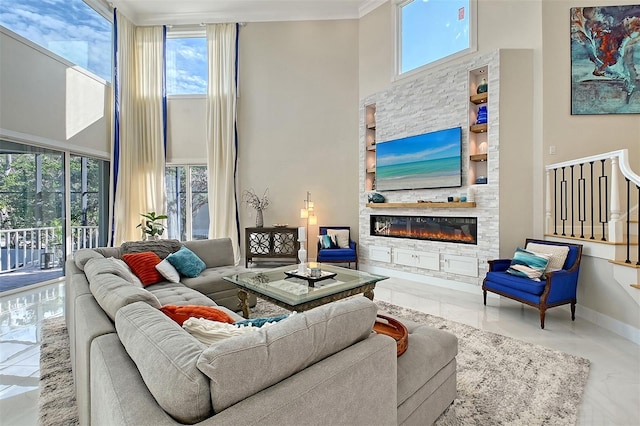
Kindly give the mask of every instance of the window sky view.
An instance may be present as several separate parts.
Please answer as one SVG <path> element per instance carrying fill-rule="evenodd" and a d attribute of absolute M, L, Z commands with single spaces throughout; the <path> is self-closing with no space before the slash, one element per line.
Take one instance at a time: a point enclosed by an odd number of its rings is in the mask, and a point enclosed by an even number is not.
<path fill-rule="evenodd" d="M 27 39 L 106 80 L 111 81 L 111 38 L 112 24 L 106 19 L 81 0 L 2 0 L 2 7 L 0 11 L 0 24 Z"/>
<path fill-rule="evenodd" d="M 207 90 L 208 73 L 207 56 L 207 46 L 205 37 L 200 37 L 192 38 L 167 38 L 166 51 L 167 95 L 173 95 L 196 94 L 206 94 Z"/>

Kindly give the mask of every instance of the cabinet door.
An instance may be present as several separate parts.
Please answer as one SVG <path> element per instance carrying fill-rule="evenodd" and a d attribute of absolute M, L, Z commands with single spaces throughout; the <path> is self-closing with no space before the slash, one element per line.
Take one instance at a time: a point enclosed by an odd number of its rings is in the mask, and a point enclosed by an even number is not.
<path fill-rule="evenodd" d="M 371 246 L 369 249 L 369 259 L 376 261 L 387 262 L 387 263 L 391 262 L 391 249 L 387 247 Z"/>
<path fill-rule="evenodd" d="M 440 269 L 439 260 L 439 253 L 429 252 L 416 252 L 416 266 L 420 268 L 438 271 Z"/>
<path fill-rule="evenodd" d="M 416 252 L 412 250 L 400 249 L 393 249 L 393 262 L 396 264 L 410 266 L 416 266 L 416 261 L 415 254 Z"/>
<path fill-rule="evenodd" d="M 478 262 L 477 258 L 471 257 L 451 255 L 444 255 L 444 272 L 445 272 L 473 277 L 478 277 Z"/>

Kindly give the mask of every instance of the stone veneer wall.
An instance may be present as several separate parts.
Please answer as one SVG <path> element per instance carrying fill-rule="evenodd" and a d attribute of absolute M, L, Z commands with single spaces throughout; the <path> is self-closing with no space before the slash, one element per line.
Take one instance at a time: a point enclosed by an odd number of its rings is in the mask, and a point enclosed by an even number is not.
<path fill-rule="evenodd" d="M 499 115 L 500 81 L 499 74 L 500 50 L 473 55 L 445 64 L 414 77 L 398 81 L 387 90 L 366 97 L 360 104 L 360 142 L 359 159 L 360 163 L 359 184 L 362 191 L 359 203 L 360 208 L 359 239 L 359 261 L 365 270 L 380 268 L 421 275 L 427 282 L 430 277 L 442 280 L 480 285 L 488 268 L 487 260 L 497 258 L 499 247 Z M 459 188 L 389 191 L 382 192 L 388 202 L 415 202 L 419 199 L 446 202 L 447 196 L 467 195 L 469 175 L 469 71 L 488 66 L 488 159 L 487 169 L 488 185 L 473 185 L 477 207 L 469 209 L 444 208 L 432 209 L 409 208 L 373 209 L 366 207 L 368 192 L 365 192 L 365 106 L 376 104 L 376 142 L 380 142 L 458 126 L 462 127 L 462 178 L 463 186 Z M 478 220 L 478 245 L 473 245 L 376 237 L 369 236 L 370 214 L 426 215 L 451 216 L 476 216 Z M 408 249 L 440 254 L 440 271 L 431 270 L 371 260 L 368 249 L 373 246 Z M 478 261 L 478 276 L 474 277 L 444 272 L 444 255 L 464 256 Z"/>

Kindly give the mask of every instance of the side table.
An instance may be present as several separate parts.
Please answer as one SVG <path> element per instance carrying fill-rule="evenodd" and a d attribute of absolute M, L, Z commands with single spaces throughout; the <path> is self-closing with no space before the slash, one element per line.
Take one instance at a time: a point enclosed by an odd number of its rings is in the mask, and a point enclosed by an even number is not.
<path fill-rule="evenodd" d="M 299 243 L 297 240 L 297 228 L 289 227 L 250 227 L 245 229 L 245 249 L 246 253 L 245 260 L 245 267 L 248 267 L 248 263 L 256 259 L 275 258 L 280 258 L 295 259 L 295 263 L 299 263 L 298 256 Z"/>

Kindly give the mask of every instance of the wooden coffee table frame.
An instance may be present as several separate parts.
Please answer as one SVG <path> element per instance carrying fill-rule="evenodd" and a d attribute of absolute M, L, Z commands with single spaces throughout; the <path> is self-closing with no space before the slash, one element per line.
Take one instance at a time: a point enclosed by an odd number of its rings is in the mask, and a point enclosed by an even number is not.
<path fill-rule="evenodd" d="M 373 300 L 376 282 L 361 285 L 351 289 L 342 291 L 313 300 L 294 305 L 292 305 L 266 295 L 260 292 L 236 284 L 239 288 L 238 293 L 239 303 L 238 308 L 242 310 L 244 318 L 249 318 L 249 313 L 248 295 L 253 294 L 276 305 L 292 311 L 305 311 L 329 303 L 362 293 L 371 300 Z"/>

